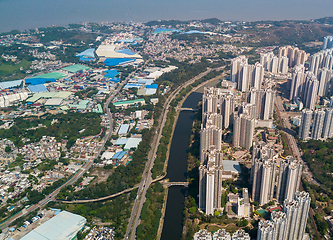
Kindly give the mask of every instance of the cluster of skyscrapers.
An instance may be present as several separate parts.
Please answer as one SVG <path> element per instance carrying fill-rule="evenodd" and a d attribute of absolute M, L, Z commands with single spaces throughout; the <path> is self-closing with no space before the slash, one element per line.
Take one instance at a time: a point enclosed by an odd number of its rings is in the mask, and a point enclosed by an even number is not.
<path fill-rule="evenodd" d="M 264 70 L 270 72 L 274 74 L 287 74 L 289 68 L 292 68 L 297 65 L 304 65 L 304 64 L 307 59 L 307 55 L 305 51 L 301 50 L 300 51 L 297 47 L 287 46 L 283 46 L 285 47 L 280 47 L 278 51 L 278 56 L 275 56 L 273 52 L 261 53 L 260 56 L 260 64 L 263 66 Z"/>
<path fill-rule="evenodd" d="M 252 145 L 254 131 L 255 125 L 255 120 L 251 115 L 246 112 L 242 112 L 244 113 L 240 113 L 234 117 L 233 134 L 233 145 L 236 147 L 243 147 L 247 149 L 249 149 Z"/>
<path fill-rule="evenodd" d="M 243 230 L 239 230 L 232 234 L 232 235 L 224 229 L 220 229 L 213 234 L 213 235 L 205 229 L 202 229 L 194 235 L 194 240 L 249 240 L 251 239 L 248 233 L 244 233 L 246 232 Z"/>
<path fill-rule="evenodd" d="M 301 101 L 306 109 L 303 110 L 299 130 L 299 137 L 304 140 L 312 139 L 319 140 L 324 140 L 333 136 L 333 123 L 332 118 L 333 110 L 332 108 L 320 109 L 316 110 L 316 103 L 320 97 L 329 96 L 333 96 L 333 89 L 332 85 L 333 81 L 333 36 L 324 37 L 323 48 L 324 49 L 312 55 L 308 73 L 304 71 L 304 67 L 299 65 L 294 68 L 291 85 L 290 100 L 297 101 Z"/>
<path fill-rule="evenodd" d="M 304 238 L 307 221 L 308 213 L 310 205 L 311 199 L 308 192 L 296 192 L 292 200 L 286 199 L 283 203 L 283 212 L 272 212 L 271 216 L 271 220 L 262 220 L 259 222 L 258 229 L 257 240 L 303 240 Z"/>
<path fill-rule="evenodd" d="M 202 103 L 202 122 L 200 136 L 200 156 L 199 179 L 199 208 L 205 211 L 206 214 L 214 214 L 214 210 L 221 209 L 222 182 L 223 168 L 222 162 L 223 160 L 223 154 L 221 149 L 222 139 L 222 128 L 228 127 L 230 121 L 232 110 L 231 112 L 233 102 L 232 93 L 226 89 L 212 88 L 205 88 L 204 91 Z"/>
<path fill-rule="evenodd" d="M 297 98 L 300 98 L 306 108 L 313 110 L 314 108 L 314 104 L 318 97 L 328 96 L 332 96 L 333 94 L 332 84 L 333 80 L 333 46 L 332 42 L 333 36 L 328 36 L 324 38 L 323 49 L 317 53 L 313 54 L 311 57 L 311 59 L 308 72 L 304 72 L 304 68 L 302 63 L 299 65 L 295 65 L 293 72 L 292 82 L 291 85 L 290 100 L 296 101 Z"/>
<path fill-rule="evenodd" d="M 264 74 L 264 70 L 263 65 L 257 62 L 255 65 L 252 65 L 248 64 L 248 60 L 246 56 L 240 56 L 233 59 L 231 65 L 231 70 L 230 77 L 232 82 L 237 83 L 237 89 L 243 92 L 247 91 L 251 88 L 261 89 L 260 88 L 260 87 L 263 81 Z"/>
<path fill-rule="evenodd" d="M 263 205 L 277 199 L 281 204 L 286 199 L 291 200 L 298 189 L 301 181 L 302 163 L 290 156 L 286 157 L 285 159 L 281 158 L 276 154 L 274 149 L 263 142 L 260 142 L 253 147 L 251 175 L 250 180 L 252 184 L 252 201 L 259 201 L 259 205 Z"/>
<path fill-rule="evenodd" d="M 287 74 L 288 72 L 288 57 L 284 56 L 279 57 L 275 56 L 273 52 L 267 52 L 269 53 L 264 53 L 260 54 L 260 63 L 264 68 L 265 71 L 268 71 L 274 74 L 280 73 L 281 74 Z"/>
<path fill-rule="evenodd" d="M 278 56 L 279 58 L 283 57 L 287 57 L 288 59 L 288 66 L 291 68 L 298 65 L 304 65 L 306 60 L 307 60 L 307 54 L 304 50 L 300 50 L 298 47 L 288 46 L 282 46 L 284 47 L 280 47 L 278 51 Z"/>
<path fill-rule="evenodd" d="M 299 137 L 304 140 L 312 139 L 317 140 L 324 140 L 333 136 L 333 109 L 331 108 L 325 108 L 327 109 L 323 109 L 315 110 L 314 112 L 308 109 L 304 109 L 302 112 L 301 123 L 299 129 Z"/>
<path fill-rule="evenodd" d="M 274 105 L 276 92 L 266 85 L 263 80 L 265 70 L 277 74 L 288 74 L 288 68 L 293 68 L 290 100 L 301 101 L 307 109 L 302 112 L 300 131 L 301 138 L 325 139 L 333 136 L 333 108 L 315 111 L 312 128 L 310 132 L 313 113 L 318 95 L 324 95 L 327 91 L 327 82 L 322 86 L 317 79 L 317 74 L 312 71 L 305 72 L 304 64 L 307 59 L 307 54 L 296 47 L 287 46 L 279 48 L 278 57 L 271 53 L 261 54 L 260 63 L 249 65 L 246 56 L 240 56 L 232 60 L 230 76 L 233 86 L 243 93 L 241 98 L 230 89 L 212 88 L 204 88 L 202 107 L 202 122 L 200 136 L 199 198 L 199 208 L 207 214 L 213 215 L 215 210 L 221 209 L 222 181 L 224 177 L 222 143 L 222 130 L 233 126 L 233 146 L 249 149 L 253 147 L 252 163 L 250 181 L 252 185 L 252 200 L 258 202 L 260 206 L 275 200 L 284 206 L 282 212 L 273 212 L 269 221 L 260 221 L 257 240 L 303 240 L 310 202 L 309 194 L 305 192 L 298 192 L 300 184 L 303 164 L 291 156 L 283 157 L 279 156 L 272 147 L 263 142 L 254 143 L 253 138 L 255 127 L 270 127 L 273 119 Z M 242 231 L 238 231 L 232 235 L 224 230 L 216 231 L 213 235 L 205 230 L 201 230 L 195 234 L 194 240 L 209 239 L 250 239 L 249 235 Z M 250 217 L 249 191 L 244 187 L 242 198 L 235 194 L 233 201 L 229 201 L 227 205 L 237 206 L 237 216 L 242 217 Z M 318 76 L 327 79 L 322 66 L 331 67 L 327 60 L 320 60 L 325 62 L 318 68 Z"/>
<path fill-rule="evenodd" d="M 332 96 L 333 94 L 332 84 L 333 80 L 333 54 L 332 56 L 333 48 L 329 49 L 326 49 L 312 55 L 310 64 L 309 71 L 305 72 L 303 65 L 297 65 L 293 70 L 290 95 L 290 100 L 295 101 L 298 99 L 301 100 L 305 107 L 309 109 L 314 110 L 316 101 L 318 100 L 318 95 L 319 97 L 328 96 Z"/>
<path fill-rule="evenodd" d="M 274 108 L 275 92 L 271 88 L 262 89 L 264 74 L 264 68 L 262 64 L 257 62 L 255 65 L 249 65 L 246 56 L 240 56 L 233 59 L 231 63 L 231 72 L 230 77 L 232 82 L 236 83 L 237 89 L 243 92 L 245 97 L 245 101 L 239 105 L 233 104 L 233 145 L 236 147 L 243 147 L 249 149 L 252 145 L 254 129 L 256 127 L 270 127 L 272 123 L 273 112 Z M 236 106 L 238 107 L 238 111 L 234 111 Z"/>
<path fill-rule="evenodd" d="M 272 89 L 268 88 L 264 90 L 260 90 L 252 88 L 251 90 L 246 92 L 246 96 L 247 102 L 243 102 L 238 105 L 238 111 L 234 111 L 233 134 L 233 145 L 236 147 L 242 147 L 248 149 L 252 148 L 253 140 L 253 136 L 255 127 L 271 127 L 273 119 L 274 105 L 275 97 L 275 93 Z"/>
<path fill-rule="evenodd" d="M 319 51 L 319 52 L 312 55 L 309 70 L 310 71 L 316 76 L 319 82 L 318 93 L 319 96 L 332 96 L 333 94 L 332 86 L 333 76 L 333 48 L 327 48 L 327 49 Z"/>
<path fill-rule="evenodd" d="M 254 118 L 260 120 L 272 120 L 273 118 L 274 108 L 275 96 L 275 92 L 271 88 L 267 88 L 263 90 L 252 88 L 251 90 L 246 93 L 247 98 L 247 102 L 254 105 L 256 109 Z"/>
<path fill-rule="evenodd" d="M 300 100 L 304 105 L 304 107 L 313 110 L 315 109 L 315 105 L 317 101 L 318 95 L 319 82 L 313 72 L 309 71 L 308 71 L 304 73 L 304 68 L 300 65 L 296 66 L 293 72 L 292 79 L 290 94 L 290 100 L 296 101 Z"/>

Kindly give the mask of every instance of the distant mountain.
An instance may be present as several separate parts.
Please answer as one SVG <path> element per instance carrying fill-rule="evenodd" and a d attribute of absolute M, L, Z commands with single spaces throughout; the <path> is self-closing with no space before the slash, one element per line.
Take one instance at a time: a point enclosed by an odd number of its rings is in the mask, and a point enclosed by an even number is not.
<path fill-rule="evenodd" d="M 188 24 L 190 21 L 173 20 L 157 20 L 155 21 L 150 21 L 146 23 L 146 26 L 162 26 L 160 25 L 169 26 L 176 27 L 176 25 L 181 24 Z"/>
<path fill-rule="evenodd" d="M 220 19 L 215 18 L 211 18 L 202 20 L 200 21 L 203 23 L 218 24 L 222 22 Z"/>
<path fill-rule="evenodd" d="M 314 21 L 315 21 L 322 24 L 333 24 L 333 17 L 324 17 L 326 18 L 314 19 Z"/>
<path fill-rule="evenodd" d="M 146 26 L 160 26 L 164 25 L 165 26 L 169 26 L 176 27 L 176 25 L 183 24 L 187 24 L 191 22 L 192 21 L 199 21 L 203 23 L 209 23 L 214 25 L 218 24 L 222 22 L 220 19 L 214 18 L 208 18 L 210 19 L 196 20 L 190 20 L 186 21 L 176 20 L 160 20 L 148 21 L 146 24 Z"/>

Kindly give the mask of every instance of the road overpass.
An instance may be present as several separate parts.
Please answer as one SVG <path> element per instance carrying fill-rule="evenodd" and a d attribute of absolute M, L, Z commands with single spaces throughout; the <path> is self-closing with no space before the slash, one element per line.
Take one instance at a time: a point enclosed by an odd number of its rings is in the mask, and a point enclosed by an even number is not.
<path fill-rule="evenodd" d="M 199 110 L 198 109 L 192 108 L 182 108 L 184 107 L 177 108 L 176 106 L 175 110 L 178 111 L 191 111 L 195 112 Z"/>
<path fill-rule="evenodd" d="M 169 187 L 174 186 L 181 186 L 188 187 L 189 183 L 190 182 L 166 182 L 168 183 L 164 183 L 164 185 Z"/>

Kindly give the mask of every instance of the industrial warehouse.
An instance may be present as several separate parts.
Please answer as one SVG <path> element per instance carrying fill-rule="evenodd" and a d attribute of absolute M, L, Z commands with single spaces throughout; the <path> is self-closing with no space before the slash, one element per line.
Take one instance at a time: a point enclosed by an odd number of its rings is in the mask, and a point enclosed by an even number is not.
<path fill-rule="evenodd" d="M 33 230 L 21 239 L 24 240 L 69 240 L 75 239 L 78 232 L 84 227 L 86 223 L 86 219 L 84 217 L 65 211 L 61 211 L 57 215 Z"/>

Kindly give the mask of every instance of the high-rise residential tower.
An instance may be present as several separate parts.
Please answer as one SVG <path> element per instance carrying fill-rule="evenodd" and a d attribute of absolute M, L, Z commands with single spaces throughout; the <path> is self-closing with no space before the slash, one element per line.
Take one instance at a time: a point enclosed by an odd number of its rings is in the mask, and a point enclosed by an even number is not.
<path fill-rule="evenodd" d="M 286 214 L 282 212 L 278 212 L 274 211 L 271 215 L 271 220 L 273 224 L 274 231 L 272 240 L 284 240 L 285 234 L 285 230 L 287 222 L 286 219 Z"/>
<path fill-rule="evenodd" d="M 203 113 L 217 113 L 218 103 L 218 97 L 216 95 L 210 94 L 204 94 L 203 96 L 202 105 Z"/>
<path fill-rule="evenodd" d="M 302 112 L 301 123 L 299 129 L 299 137 L 304 140 L 305 140 L 309 139 L 310 129 L 312 117 L 312 111 L 307 109 L 304 109 Z"/>
<path fill-rule="evenodd" d="M 241 55 L 231 60 L 231 70 L 230 77 L 232 82 L 238 82 L 238 75 L 243 66 L 247 65 L 248 61 L 247 57 L 243 55 Z"/>
<path fill-rule="evenodd" d="M 207 127 L 206 128 L 202 128 L 200 132 L 200 151 L 201 155 L 200 160 L 202 163 L 202 153 L 210 149 L 212 146 L 218 150 L 221 150 L 222 138 L 222 129 L 218 128 L 214 125 L 207 125 Z"/>
<path fill-rule="evenodd" d="M 333 48 L 333 36 L 325 36 L 323 40 L 323 45 L 322 50 L 329 49 L 329 48 Z"/>
<path fill-rule="evenodd" d="M 252 198 L 254 201 L 258 201 L 260 205 L 267 203 L 272 200 L 274 195 L 275 177 L 276 172 L 277 168 L 277 162 L 276 160 L 278 156 L 272 148 L 268 146 L 263 142 L 261 142 L 253 146 L 252 164 L 251 171 L 251 182 L 253 183 L 252 188 Z"/>
<path fill-rule="evenodd" d="M 309 193 L 305 192 L 297 192 L 292 200 L 285 199 L 283 207 L 283 212 L 273 212 L 271 216 L 271 220 L 260 220 L 259 224 L 257 240 L 303 240 L 305 235 L 305 229 L 307 222 L 308 213 L 310 205 L 310 200 Z"/>
<path fill-rule="evenodd" d="M 252 145 L 254 131 L 255 123 L 255 119 L 250 116 L 247 114 L 239 114 L 241 115 L 235 117 L 234 119 L 233 134 L 233 145 L 236 147 L 243 147 L 249 149 Z"/>
<path fill-rule="evenodd" d="M 257 240 L 272 240 L 274 235 L 274 225 L 271 221 L 267 220 L 268 221 L 262 220 L 261 220 L 258 225 L 258 227 Z"/>
<path fill-rule="evenodd" d="M 273 118 L 274 106 L 274 104 L 276 92 L 269 88 L 268 88 L 264 90 L 251 89 L 251 90 L 247 92 L 247 96 L 248 102 L 255 105 L 256 109 L 256 119 L 265 120 L 269 120 Z"/>
<path fill-rule="evenodd" d="M 233 232 L 232 239 L 233 240 L 249 240 L 251 239 L 248 233 L 246 233 L 243 229 L 239 229 L 241 230 L 237 230 L 234 234 Z M 221 240 L 223 239 L 218 239 Z"/>
<path fill-rule="evenodd" d="M 223 120 L 222 124 L 223 128 L 228 128 L 230 124 L 230 122 L 232 115 L 234 106 L 233 97 L 231 94 L 225 94 L 220 97 L 221 104 L 220 108 L 221 110 L 221 115 L 223 116 Z"/>
<path fill-rule="evenodd" d="M 294 238 L 299 240 L 303 240 L 303 237 L 304 235 L 307 222 L 308 214 L 310 206 L 311 199 L 309 195 L 309 193 L 302 191 L 304 192 L 297 192 L 295 195 L 295 199 L 298 203 L 298 207 L 299 211 L 298 212 L 297 219 L 296 223 L 295 228 Z"/>
<path fill-rule="evenodd" d="M 205 211 L 205 213 L 213 215 L 215 209 L 221 209 L 222 184 L 223 167 L 222 163 L 223 157 L 222 151 L 216 149 L 213 147 L 202 154 L 203 156 L 201 160 L 201 164 L 199 168 L 199 208 Z"/>
<path fill-rule="evenodd" d="M 278 174 L 278 178 L 276 192 L 276 197 L 275 197 L 281 204 L 286 199 L 292 200 L 296 192 L 298 191 L 301 179 L 302 167 L 302 163 L 291 156 L 287 156 L 286 159 L 280 159 Z"/>
<path fill-rule="evenodd" d="M 317 140 L 321 138 L 322 136 L 322 132 L 324 124 L 325 116 L 325 111 L 323 110 L 316 110 L 314 113 L 314 118 L 312 130 L 311 137 L 312 139 Z"/>
<path fill-rule="evenodd" d="M 309 196 L 309 193 L 305 192 L 296 192 L 294 200 L 290 200 L 286 199 L 284 202 L 284 207 L 283 212 L 286 213 L 286 217 L 287 221 L 285 232 L 285 239 L 288 240 L 303 240 L 303 238 L 307 221 L 308 213 L 310 205 L 311 199 Z"/>
<path fill-rule="evenodd" d="M 289 100 L 293 100 L 294 101 L 299 97 L 301 96 L 302 90 L 303 85 L 305 80 L 304 67 L 305 66 L 299 65 L 298 65 L 294 67 L 292 75 L 292 79 L 290 92 L 290 96 Z"/>
<path fill-rule="evenodd" d="M 317 100 L 318 92 L 319 81 L 318 81 L 316 76 L 311 72 L 307 72 L 305 76 L 305 80 L 304 87 L 302 93 L 302 100 L 304 104 L 305 107 L 311 110 L 314 110 L 315 106 Z"/>
<path fill-rule="evenodd" d="M 192 239 L 197 240 L 212 240 L 212 237 L 210 232 L 209 232 L 205 229 L 201 229 L 200 231 L 195 233 L 194 236 L 194 238 Z"/>
<path fill-rule="evenodd" d="M 289 62 L 288 64 L 291 68 L 297 65 L 304 65 L 304 64 L 307 59 L 307 55 L 305 51 L 301 50 L 298 49 L 300 48 L 289 46 L 283 46 L 285 47 L 280 47 L 279 50 L 278 54 L 279 58 L 284 56 L 289 58 Z"/>
<path fill-rule="evenodd" d="M 231 237 L 230 233 L 228 231 L 227 233 L 225 229 L 220 229 L 214 233 L 213 236 L 213 240 L 232 240 Z"/>
<path fill-rule="evenodd" d="M 323 127 L 322 134 L 322 138 L 324 139 L 331 138 L 333 135 L 333 110 L 332 108 L 328 108 L 326 109 L 325 110 L 325 117 Z"/>

